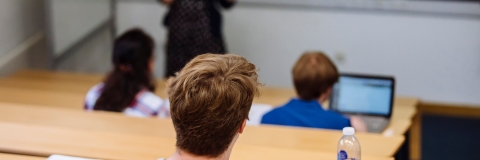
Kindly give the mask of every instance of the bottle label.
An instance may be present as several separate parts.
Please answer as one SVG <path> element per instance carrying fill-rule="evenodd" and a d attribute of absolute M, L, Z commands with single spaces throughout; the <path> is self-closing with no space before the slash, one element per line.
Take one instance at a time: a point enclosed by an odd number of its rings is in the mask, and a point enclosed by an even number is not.
<path fill-rule="evenodd" d="M 340 150 L 337 156 L 338 156 L 337 159 L 338 160 L 347 160 L 348 158 L 347 152 L 343 150 Z"/>

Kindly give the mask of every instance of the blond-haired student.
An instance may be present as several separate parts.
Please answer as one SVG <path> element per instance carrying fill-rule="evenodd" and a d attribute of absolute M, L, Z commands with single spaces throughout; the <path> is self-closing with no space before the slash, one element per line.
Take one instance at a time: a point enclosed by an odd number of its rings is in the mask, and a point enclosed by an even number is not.
<path fill-rule="evenodd" d="M 264 124 L 281 125 L 302 127 L 319 128 L 340 130 L 345 127 L 352 126 L 359 131 L 366 131 L 365 125 L 359 117 L 346 117 L 340 114 L 327 110 L 322 107 L 322 103 L 329 99 L 333 86 L 339 79 L 339 73 L 333 62 L 322 52 L 307 52 L 302 55 L 296 63 L 292 70 L 293 80 L 298 97 L 297 98 L 293 98 L 286 104 L 271 111 L 263 116 L 261 123 Z"/>
<path fill-rule="evenodd" d="M 203 54 L 195 58 L 191 61 L 174 77 L 168 80 L 168 91 L 171 104 L 171 116 L 176 133 L 176 143 L 177 151 L 167 160 L 197 160 L 212 159 L 225 160 L 229 159 L 230 154 L 237 139 L 244 130 L 253 99 L 258 93 L 258 86 L 256 68 L 253 64 L 248 62 L 245 58 L 236 55 L 228 54 L 224 55 L 212 54 Z"/>

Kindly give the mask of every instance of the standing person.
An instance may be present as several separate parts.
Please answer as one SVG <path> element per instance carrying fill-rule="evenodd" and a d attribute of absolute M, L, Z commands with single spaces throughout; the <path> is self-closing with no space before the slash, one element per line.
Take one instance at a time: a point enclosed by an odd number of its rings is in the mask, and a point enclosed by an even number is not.
<path fill-rule="evenodd" d="M 113 64 L 113 71 L 109 73 L 103 82 L 92 87 L 85 97 L 85 110 L 96 110 L 116 112 L 122 112 L 126 115 L 140 117 L 169 117 L 169 105 L 168 100 L 164 100 L 152 93 L 155 89 L 155 82 L 153 77 L 154 55 L 154 42 L 152 38 L 140 29 L 133 29 L 128 31 L 115 40 L 114 45 L 112 58 Z"/>
<path fill-rule="evenodd" d="M 222 18 L 220 13 L 216 7 L 218 3 L 225 8 L 230 8 L 235 4 L 235 0 L 158 0 L 168 6 L 169 6 L 169 11 L 165 18 L 163 23 L 168 28 L 167 53 L 167 58 L 166 77 L 172 76 L 179 71 L 192 59 L 198 55 L 205 53 L 223 54 L 227 52 L 222 35 Z"/>
<path fill-rule="evenodd" d="M 256 68 L 254 64 L 250 63 L 244 58 L 236 55 L 228 54 L 224 55 L 212 54 L 203 54 L 195 58 L 191 61 L 175 76 L 168 80 L 168 91 L 171 104 L 171 114 L 172 120 L 176 133 L 176 145 L 177 151 L 167 160 L 228 160 L 236 141 L 244 130 L 252 104 L 254 97 L 259 94 Z"/>

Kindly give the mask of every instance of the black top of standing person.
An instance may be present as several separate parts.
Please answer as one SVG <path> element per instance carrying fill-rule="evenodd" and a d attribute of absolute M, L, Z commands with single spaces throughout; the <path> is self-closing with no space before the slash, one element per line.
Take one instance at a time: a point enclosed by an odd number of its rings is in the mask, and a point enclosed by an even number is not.
<path fill-rule="evenodd" d="M 198 8 L 204 9 L 206 12 L 210 14 L 210 23 L 211 29 L 213 36 L 220 38 L 221 38 L 222 28 L 221 26 L 222 22 L 222 17 L 218 10 L 216 6 L 218 4 L 225 8 L 230 8 L 235 4 L 235 0 L 174 0 L 173 4 L 171 4 L 170 9 L 170 10 L 165 17 L 163 21 L 163 24 L 168 27 L 170 22 L 171 17 L 173 12 L 184 9 L 182 4 L 180 3 L 197 3 L 205 6 L 199 7 Z"/>
<path fill-rule="evenodd" d="M 164 20 L 164 23 L 168 30 L 168 37 L 166 47 L 166 57 L 167 61 L 165 78 L 166 77 L 174 76 L 176 72 L 180 71 L 189 61 L 199 55 L 207 53 L 219 54 L 223 54 L 227 53 L 226 46 L 222 36 L 222 18 L 218 9 L 222 6 L 225 8 L 230 8 L 235 4 L 235 0 L 159 0 L 169 6 L 169 11 Z"/>

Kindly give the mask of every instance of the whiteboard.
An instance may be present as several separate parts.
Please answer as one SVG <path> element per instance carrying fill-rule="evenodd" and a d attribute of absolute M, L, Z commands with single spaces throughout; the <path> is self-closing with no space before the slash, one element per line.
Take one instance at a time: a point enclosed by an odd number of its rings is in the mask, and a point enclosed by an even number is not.
<path fill-rule="evenodd" d="M 358 9 L 390 11 L 413 12 L 423 13 L 440 14 L 450 14 L 471 16 L 480 17 L 480 4 L 478 0 L 465 0 L 461 1 L 451 0 L 428 0 L 430 1 L 422 0 L 240 0 L 238 1 L 246 4 L 259 5 L 257 4 L 266 5 L 285 5 L 292 6 L 315 7 L 335 8 L 346 9 Z"/>
<path fill-rule="evenodd" d="M 50 34 L 52 40 L 51 44 L 53 48 L 54 57 L 58 57 L 81 40 L 86 36 L 111 18 L 111 0 L 50 0 L 48 4 L 49 4 L 50 13 L 47 15 L 50 20 Z"/>

